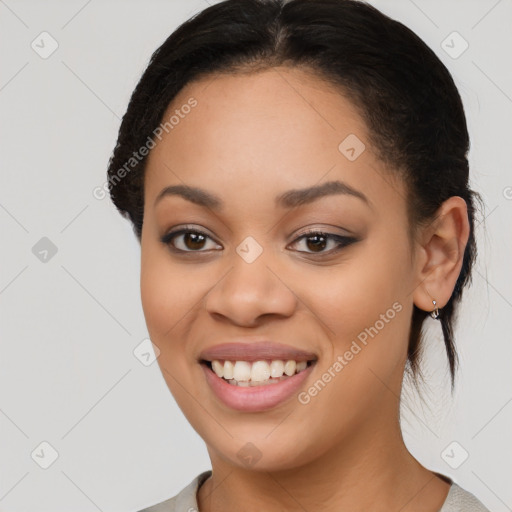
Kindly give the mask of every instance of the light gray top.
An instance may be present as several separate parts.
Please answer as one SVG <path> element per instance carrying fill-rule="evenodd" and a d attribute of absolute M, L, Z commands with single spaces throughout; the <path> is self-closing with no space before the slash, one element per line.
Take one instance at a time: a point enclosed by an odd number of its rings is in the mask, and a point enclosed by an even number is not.
<path fill-rule="evenodd" d="M 197 496 L 197 492 L 202 483 L 211 476 L 213 471 L 209 470 L 200 474 L 196 477 L 174 497 L 144 509 L 138 512 L 198 512 Z M 456 483 L 452 482 L 446 499 L 439 512 L 490 512 L 475 496 L 458 486 Z"/>

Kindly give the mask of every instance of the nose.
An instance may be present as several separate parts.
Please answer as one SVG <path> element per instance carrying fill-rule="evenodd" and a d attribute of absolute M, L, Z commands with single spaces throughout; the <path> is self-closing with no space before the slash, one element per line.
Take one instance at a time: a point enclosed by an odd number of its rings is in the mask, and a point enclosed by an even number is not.
<path fill-rule="evenodd" d="M 283 277 L 279 275 L 278 265 L 268 261 L 264 256 L 265 252 L 250 264 L 237 254 L 233 255 L 231 267 L 224 276 L 210 291 L 207 295 L 205 303 L 206 310 L 217 319 L 223 319 L 239 326 L 253 327 L 259 325 L 265 316 L 290 317 L 294 312 L 297 306 L 297 298 L 290 286 Z"/>

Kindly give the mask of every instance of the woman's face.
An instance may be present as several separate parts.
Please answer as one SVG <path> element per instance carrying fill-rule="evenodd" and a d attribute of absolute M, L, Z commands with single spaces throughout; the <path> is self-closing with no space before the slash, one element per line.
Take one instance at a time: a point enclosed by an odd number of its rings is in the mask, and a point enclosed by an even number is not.
<path fill-rule="evenodd" d="M 209 76 L 185 87 L 165 114 L 163 122 L 174 116 L 150 153 L 146 168 L 141 267 L 141 297 L 150 337 L 160 351 L 158 362 L 172 394 L 193 427 L 206 442 L 211 455 L 235 465 L 269 470 L 296 467 L 345 446 L 368 442 L 374 433 L 396 429 L 398 400 L 406 355 L 413 291 L 419 283 L 409 240 L 404 187 L 377 158 L 368 139 L 367 128 L 351 103 L 328 85 L 298 69 L 275 68 L 254 74 Z M 304 371 L 264 385 L 261 381 L 272 371 L 281 372 L 287 360 L 311 361 Z M 230 378 L 230 359 L 240 380 L 254 375 L 256 385 L 234 385 L 215 375 L 204 360 L 212 361 Z M 160 194 L 165 188 L 176 186 L 184 193 Z M 170 231 L 186 231 L 161 241 Z M 202 189 L 200 195 L 185 188 Z M 293 362 L 284 367 L 292 374 Z"/>

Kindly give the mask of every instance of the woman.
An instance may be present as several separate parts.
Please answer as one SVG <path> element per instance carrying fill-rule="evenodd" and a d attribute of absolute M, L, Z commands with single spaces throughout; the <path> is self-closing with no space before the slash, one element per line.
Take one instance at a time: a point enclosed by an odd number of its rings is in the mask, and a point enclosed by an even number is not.
<path fill-rule="evenodd" d="M 146 322 L 166 383 L 189 422 L 205 441 L 213 469 L 200 474 L 176 496 L 145 511 L 293 510 L 410 511 L 486 511 L 476 498 L 443 475 L 428 470 L 409 453 L 401 436 L 398 400 L 405 372 L 417 377 L 422 325 L 431 316 L 441 324 L 453 386 L 457 360 L 452 330 L 454 314 L 475 259 L 474 194 L 468 187 L 468 135 L 462 102 L 449 72 L 434 54 L 414 33 L 369 5 L 351 0 L 228 0 L 209 7 L 179 27 L 156 52 L 132 95 L 109 166 L 109 187 L 114 204 L 131 222 L 141 245 L 141 298 Z"/>

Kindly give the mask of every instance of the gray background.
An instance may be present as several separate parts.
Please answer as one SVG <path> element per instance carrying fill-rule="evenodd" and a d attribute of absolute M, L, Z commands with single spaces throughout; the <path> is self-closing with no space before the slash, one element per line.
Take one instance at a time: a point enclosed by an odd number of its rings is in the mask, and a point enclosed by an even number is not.
<path fill-rule="evenodd" d="M 210 463 L 203 443 L 181 414 L 167 388 L 156 362 L 143 355 L 147 333 L 139 297 L 139 267 L 140 249 L 127 221 L 121 218 L 108 199 L 95 199 L 92 191 L 105 182 L 105 169 L 130 95 L 152 53 L 180 22 L 207 6 L 207 1 L 52 1 L 0 0 L 0 173 L 0 225 L 2 237 L 0 256 L 1 353 L 0 367 L 0 511 L 134 511 L 175 494 Z M 431 341 L 425 367 L 429 381 L 424 404 L 406 390 L 403 409 L 404 438 L 414 455 L 427 467 L 446 474 L 475 494 L 494 512 L 512 510 L 512 402 L 511 370 L 512 284 L 510 279 L 512 194 L 511 152 L 512 116 L 512 76 L 510 69 L 512 4 L 511 0 L 454 1 L 398 0 L 373 2 L 382 11 L 406 24 L 430 45 L 452 72 L 465 103 L 472 143 L 470 157 L 473 187 L 481 192 L 487 205 L 478 227 L 480 257 L 463 304 L 457 336 L 462 365 L 455 396 L 451 398 L 439 326 L 431 321 Z M 470 46 L 460 55 L 464 42 L 452 32 L 457 31 Z M 59 47 L 47 57 L 54 39 Z"/>

